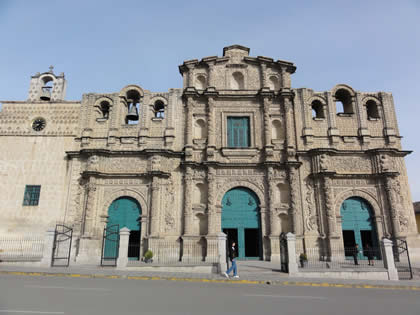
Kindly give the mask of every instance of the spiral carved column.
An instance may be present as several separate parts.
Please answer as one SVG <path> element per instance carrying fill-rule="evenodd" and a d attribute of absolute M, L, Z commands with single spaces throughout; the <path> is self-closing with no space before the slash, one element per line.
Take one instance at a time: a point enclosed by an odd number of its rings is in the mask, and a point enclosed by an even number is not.
<path fill-rule="evenodd" d="M 157 236 L 159 233 L 159 219 L 160 197 L 160 187 L 159 178 L 155 176 L 154 176 L 152 180 L 152 188 L 151 186 L 152 192 L 151 218 L 150 231 L 150 235 L 153 236 Z"/>
<path fill-rule="evenodd" d="M 398 197 L 396 194 L 395 188 L 397 184 L 395 179 L 389 176 L 387 176 L 385 180 L 385 190 L 387 194 L 388 201 L 390 214 L 391 218 L 393 232 L 393 236 L 395 237 L 399 237 L 400 235 L 400 227 L 398 215 L 398 210 L 399 206 L 398 201 Z"/>
<path fill-rule="evenodd" d="M 185 179 L 185 194 L 184 198 L 185 202 L 184 215 L 184 235 L 188 235 L 188 236 L 192 235 L 193 231 L 193 221 L 192 204 L 193 182 L 193 172 L 191 168 L 192 167 L 187 166 L 186 170 Z"/>

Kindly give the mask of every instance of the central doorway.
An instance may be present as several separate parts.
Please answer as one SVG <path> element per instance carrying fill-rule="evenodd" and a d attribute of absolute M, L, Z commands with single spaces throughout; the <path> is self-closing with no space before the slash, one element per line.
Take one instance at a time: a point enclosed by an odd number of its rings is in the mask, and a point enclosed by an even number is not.
<path fill-rule="evenodd" d="M 140 256 L 140 250 L 141 228 L 140 224 L 141 208 L 138 202 L 134 198 L 128 197 L 120 197 L 112 202 L 108 210 L 108 218 L 107 227 L 109 227 L 118 224 L 120 230 L 125 227 L 129 229 L 130 231 L 128 250 L 128 260 L 139 260 Z M 112 245 L 105 242 L 105 251 Z"/>
<path fill-rule="evenodd" d="M 242 187 L 238 187 L 228 191 L 224 196 L 222 200 L 222 231 L 227 235 L 228 247 L 230 248 L 232 242 L 237 243 L 238 255 L 238 259 L 247 260 L 255 259 L 257 260 L 262 258 L 262 242 L 261 227 L 259 207 L 259 200 L 255 193 L 247 188 Z"/>
<path fill-rule="evenodd" d="M 360 252 L 358 255 L 360 259 L 367 259 L 365 253 L 369 250 L 373 250 L 378 247 L 378 239 L 377 234 L 373 220 L 373 212 L 371 206 L 364 199 L 357 197 L 352 197 L 345 200 L 341 206 L 340 212 L 342 219 L 342 226 L 343 240 L 345 252 L 345 256 L 350 258 L 353 256 L 355 244 L 358 244 Z M 379 258 L 380 254 L 379 251 L 375 251 L 375 257 Z"/>

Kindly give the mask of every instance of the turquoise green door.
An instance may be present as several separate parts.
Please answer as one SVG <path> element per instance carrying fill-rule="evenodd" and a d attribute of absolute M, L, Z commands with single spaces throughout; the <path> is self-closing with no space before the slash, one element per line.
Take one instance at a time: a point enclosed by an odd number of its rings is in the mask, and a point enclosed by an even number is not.
<path fill-rule="evenodd" d="M 357 197 L 351 197 L 343 202 L 341 206 L 340 212 L 342 219 L 342 225 L 344 246 L 346 250 L 346 256 L 351 256 L 352 252 L 351 251 L 355 244 L 358 244 L 361 251 L 359 255 L 359 259 L 367 259 L 363 254 L 363 250 L 368 245 L 372 248 L 377 247 L 377 233 L 373 221 L 372 210 L 370 206 L 364 199 Z"/>
<path fill-rule="evenodd" d="M 113 201 L 108 210 L 108 218 L 107 227 L 117 224 L 119 225 L 119 229 L 126 227 L 131 231 L 130 234 L 129 246 L 134 246 L 133 242 L 138 242 L 138 247 L 140 244 L 140 239 L 134 239 L 140 235 L 140 222 L 141 208 L 138 202 L 134 199 L 130 197 L 122 197 Z M 105 244 L 105 254 L 109 251 L 114 247 L 108 240 Z M 138 257 L 128 257 L 131 259 L 138 259 Z"/>
<path fill-rule="evenodd" d="M 261 244 L 261 228 L 258 197 L 251 190 L 242 187 L 238 187 L 227 192 L 222 199 L 222 222 L 221 227 L 224 232 L 234 236 L 234 240 L 237 241 L 238 255 L 238 259 L 259 259 L 262 257 Z"/>

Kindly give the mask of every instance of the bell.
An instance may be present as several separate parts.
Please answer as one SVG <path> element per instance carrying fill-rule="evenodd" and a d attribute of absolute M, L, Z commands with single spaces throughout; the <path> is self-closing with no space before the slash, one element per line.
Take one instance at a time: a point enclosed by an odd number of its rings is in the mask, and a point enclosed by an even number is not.
<path fill-rule="evenodd" d="M 53 87 L 47 86 L 43 86 L 41 92 L 40 99 L 44 101 L 49 101 L 51 98 L 51 88 Z"/>
<path fill-rule="evenodd" d="M 132 104 L 126 117 L 127 120 L 136 121 L 140 118 L 139 117 L 136 105 L 134 104 L 136 103 L 132 103 Z"/>

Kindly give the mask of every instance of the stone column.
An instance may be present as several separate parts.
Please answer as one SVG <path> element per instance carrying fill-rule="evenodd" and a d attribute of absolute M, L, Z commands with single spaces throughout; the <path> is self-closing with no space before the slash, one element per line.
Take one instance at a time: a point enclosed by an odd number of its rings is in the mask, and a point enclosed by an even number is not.
<path fill-rule="evenodd" d="M 292 103 L 293 93 L 289 91 L 281 92 L 282 98 L 283 96 L 285 114 L 286 130 L 286 137 L 287 151 L 288 159 L 294 159 L 295 157 L 295 136 L 294 132 L 295 128 L 294 123 L 294 119 L 293 115 L 294 115 L 293 107 Z"/>
<path fill-rule="evenodd" d="M 150 222 L 151 220 L 150 229 L 150 236 L 158 236 L 159 232 L 159 228 L 160 196 L 160 186 L 159 177 L 155 176 L 153 176 L 152 180 L 152 184 L 151 188 L 152 192 L 152 200 L 151 209 Z"/>
<path fill-rule="evenodd" d="M 267 207 L 260 206 L 261 227 L 262 241 L 263 260 L 268 261 L 270 260 L 270 252 L 269 250 L 270 246 L 269 231 L 270 227 L 269 218 L 269 214 L 267 208 Z"/>
<path fill-rule="evenodd" d="M 382 238 L 383 254 L 383 258 L 385 267 L 388 271 L 388 276 L 389 280 L 399 280 L 398 272 L 395 266 L 394 257 L 392 248 L 393 244 L 391 240 L 384 238 L 383 240 Z"/>
<path fill-rule="evenodd" d="M 335 103 L 332 96 L 331 92 L 326 92 L 327 106 L 328 112 L 327 110 L 329 128 L 328 129 L 328 135 L 333 143 L 338 143 L 339 141 L 339 132 L 337 128 L 336 121 L 336 112 Z"/>
<path fill-rule="evenodd" d="M 191 65 L 187 65 L 188 70 L 187 75 L 187 83 L 188 81 L 187 87 L 191 87 L 195 86 L 193 84 L 193 66 Z"/>
<path fill-rule="evenodd" d="M 208 199 L 207 203 L 208 213 L 208 235 L 219 235 L 221 228 L 219 223 L 218 225 L 218 216 L 217 209 L 215 206 L 216 191 L 215 187 L 216 177 L 216 171 L 213 167 L 209 167 L 207 176 L 208 186 Z"/>
<path fill-rule="evenodd" d="M 328 234 L 329 247 L 332 249 L 343 248 L 343 244 L 338 233 L 337 226 L 336 215 L 333 202 L 334 198 L 332 188 L 332 182 L 333 182 L 331 178 L 326 175 L 323 179 L 323 185 L 325 204 L 325 213 L 327 218 Z M 334 256 L 331 251 L 330 259 L 333 260 L 340 259 L 342 258 L 340 253 L 336 251 Z"/>
<path fill-rule="evenodd" d="M 302 211 L 301 206 L 301 202 L 299 184 L 299 178 L 298 169 L 293 166 L 289 166 L 289 171 L 290 195 L 290 215 L 292 219 L 292 230 L 296 236 L 300 236 L 303 234 Z"/>
<path fill-rule="evenodd" d="M 267 80 L 267 74 L 266 76 L 267 69 L 267 65 L 264 63 L 262 63 L 261 66 L 261 88 L 268 87 Z"/>
<path fill-rule="evenodd" d="M 387 194 L 389 208 L 389 212 L 391 217 L 392 222 L 393 236 L 395 237 L 399 237 L 400 235 L 400 231 L 398 215 L 398 208 L 399 208 L 397 192 L 398 188 L 397 187 L 398 184 L 396 179 L 390 176 L 386 176 L 385 181 L 385 190 Z"/>
<path fill-rule="evenodd" d="M 394 143 L 397 139 L 397 135 L 396 130 L 394 127 L 396 123 L 394 121 L 395 114 L 394 109 L 394 105 L 392 95 L 391 93 L 381 92 L 379 94 L 382 101 L 383 115 L 383 119 L 385 124 L 384 129 L 384 133 L 387 138 L 388 143 Z"/>
<path fill-rule="evenodd" d="M 128 250 L 129 242 L 130 230 L 126 227 L 125 227 L 120 230 L 120 237 L 119 250 L 117 262 L 117 267 L 118 269 L 125 268 L 127 267 L 128 259 Z"/>
<path fill-rule="evenodd" d="M 271 146 L 271 139 L 270 120 L 270 105 L 271 103 L 269 98 L 265 97 L 263 99 L 264 120 L 264 130 L 265 146 Z"/>
<path fill-rule="evenodd" d="M 83 228 L 83 236 L 84 238 L 88 237 L 88 238 L 92 237 L 94 233 L 93 229 L 94 221 L 94 212 L 96 204 L 96 192 L 97 188 L 96 183 L 96 178 L 94 177 L 90 177 L 89 179 L 89 183 L 87 184 L 86 189 L 87 197 L 85 205 L 85 212 Z"/>
<path fill-rule="evenodd" d="M 330 238 L 336 236 L 336 225 L 335 212 L 333 206 L 333 200 L 332 183 L 332 179 L 328 177 L 324 177 L 323 182 L 324 193 L 325 203 L 325 210 L 327 218 L 328 234 Z"/>
<path fill-rule="evenodd" d="M 288 259 L 288 269 L 289 275 L 293 275 L 297 273 L 298 273 L 298 267 L 296 257 L 296 236 L 290 232 L 286 234 L 287 245 Z"/>
<path fill-rule="evenodd" d="M 207 154 L 207 159 L 211 161 L 214 157 L 214 153 L 216 145 L 215 136 L 215 100 L 213 97 L 209 97 L 208 100 L 208 111 L 207 115 L 208 133 Z"/>
<path fill-rule="evenodd" d="M 207 61 L 208 67 L 208 80 L 207 87 L 215 87 L 215 73 L 214 68 L 215 62 L 213 61 L 214 62 Z"/>
<path fill-rule="evenodd" d="M 271 254 L 270 259 L 273 262 L 280 262 L 280 249 L 279 236 L 276 230 L 276 226 L 278 218 L 277 218 L 274 207 L 275 199 L 275 189 L 274 174 L 274 170 L 272 166 L 268 166 L 267 169 L 267 176 L 268 198 L 268 204 L 269 226 L 269 230 L 267 234 L 269 234 L 270 246 L 270 250 Z"/>
<path fill-rule="evenodd" d="M 55 228 L 51 227 L 46 231 L 44 239 L 43 257 L 40 263 L 40 266 L 47 267 L 51 267 L 52 261 L 53 250 L 55 237 Z"/>
<path fill-rule="evenodd" d="M 220 232 L 217 236 L 217 240 L 218 244 L 217 249 L 218 247 L 218 273 L 221 273 L 227 270 L 227 256 L 226 245 L 227 235 L 222 232 Z"/>
<path fill-rule="evenodd" d="M 355 106 L 356 110 L 358 113 L 358 120 L 359 128 L 358 132 L 359 134 L 362 138 L 363 143 L 368 143 L 370 139 L 370 134 L 368 129 L 367 124 L 368 119 L 366 111 L 366 107 L 362 105 L 362 96 L 361 94 L 357 93 L 355 97 Z"/>
<path fill-rule="evenodd" d="M 191 167 L 187 165 L 186 170 L 186 172 L 184 178 L 185 187 L 184 206 L 184 235 L 191 236 L 193 233 L 193 221 L 192 204 L 193 182 L 193 172 Z"/>
<path fill-rule="evenodd" d="M 186 121 L 186 146 L 192 147 L 193 141 L 192 142 L 193 132 L 193 120 L 192 122 L 193 116 L 193 111 L 194 101 L 192 97 L 188 95 L 187 99 L 186 108 L 186 116 L 187 114 Z"/>
<path fill-rule="evenodd" d="M 218 208 L 215 203 L 216 201 L 216 171 L 213 167 L 209 167 L 207 176 L 208 184 L 208 198 L 207 205 L 208 225 L 207 244 L 208 248 L 207 253 L 207 259 L 211 261 L 218 261 L 218 256 L 219 254 L 216 249 L 219 240 L 218 236 L 221 232 L 221 212 L 217 211 L 221 208 Z"/>
<path fill-rule="evenodd" d="M 282 88 L 289 89 L 291 88 L 291 84 L 290 73 L 288 72 L 287 71 L 286 67 L 282 67 L 281 70 L 281 76 L 282 84 Z"/>

